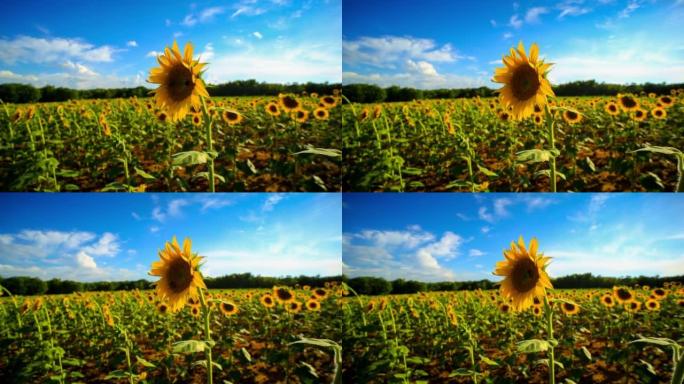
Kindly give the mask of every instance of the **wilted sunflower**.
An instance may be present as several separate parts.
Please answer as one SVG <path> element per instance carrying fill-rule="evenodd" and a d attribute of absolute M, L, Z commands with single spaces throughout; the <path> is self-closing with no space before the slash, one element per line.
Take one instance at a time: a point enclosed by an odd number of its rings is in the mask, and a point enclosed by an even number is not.
<path fill-rule="evenodd" d="M 614 116 L 619 114 L 619 110 L 618 105 L 614 102 L 610 101 L 612 102 L 609 102 L 605 105 L 604 110 L 609 114 Z"/>
<path fill-rule="evenodd" d="M 313 113 L 315 118 L 319 120 L 327 120 L 329 116 L 329 113 L 327 109 L 323 108 L 316 108 Z"/>
<path fill-rule="evenodd" d="M 236 125 L 242 122 L 244 118 L 240 113 L 234 111 L 228 110 L 224 110 L 222 114 L 222 118 L 227 124 L 232 125 Z"/>
<path fill-rule="evenodd" d="M 156 291 L 159 297 L 166 302 L 172 312 L 176 312 L 182 308 L 189 298 L 195 298 L 198 294 L 197 290 L 202 288 L 207 289 L 202 276 L 198 269 L 199 263 L 202 258 L 192 253 L 191 246 L 191 241 L 188 237 L 184 241 L 182 250 L 179 246 L 175 235 L 171 243 L 167 242 L 164 250 L 159 251 L 160 261 L 153 262 L 150 275 L 155 276 L 160 276 L 160 278 L 156 283 Z"/>
<path fill-rule="evenodd" d="M 538 243 L 535 237 L 529 243 L 530 247 L 528 251 L 521 235 L 516 246 L 515 242 L 511 242 L 511 248 L 503 251 L 506 261 L 497 262 L 494 274 L 500 276 L 505 276 L 500 288 L 502 296 L 512 299 L 512 305 L 515 310 L 522 310 L 532 305 L 534 297 L 543 297 L 546 293 L 546 288 L 553 288 L 548 275 L 545 270 L 550 258 L 545 257 L 541 254 L 537 255 Z"/>
<path fill-rule="evenodd" d="M 645 305 L 647 309 L 653 311 L 658 310 L 660 309 L 660 305 L 659 301 L 652 299 L 650 299 L 646 301 Z"/>
<path fill-rule="evenodd" d="M 639 108 L 632 113 L 632 117 L 637 121 L 643 121 L 646 119 L 647 115 L 647 111 L 643 109 Z"/>
<path fill-rule="evenodd" d="M 651 114 L 654 118 L 659 119 L 664 119 L 667 117 L 667 113 L 666 110 L 661 107 L 657 107 L 652 110 L 651 109 Z"/>
<path fill-rule="evenodd" d="M 631 301 L 635 298 L 634 297 L 633 293 L 628 289 L 623 287 L 614 287 L 613 292 L 613 294 L 617 300 L 620 304 L 626 303 Z"/>
<path fill-rule="evenodd" d="M 231 316 L 237 314 L 239 310 L 237 306 L 233 302 L 229 301 L 222 301 L 219 306 L 220 311 L 225 315 L 227 316 Z"/>
<path fill-rule="evenodd" d="M 296 110 L 300 108 L 301 104 L 297 98 L 291 95 L 283 95 L 279 98 L 279 102 L 282 108 L 285 112 L 291 112 Z"/>
<path fill-rule="evenodd" d="M 265 107 L 266 112 L 270 115 L 273 116 L 279 116 L 280 114 L 280 110 L 277 104 L 273 102 L 269 102 Z"/>
<path fill-rule="evenodd" d="M 661 96 L 658 100 L 666 108 L 671 106 L 674 104 L 674 100 L 672 97 L 668 96 Z"/>
<path fill-rule="evenodd" d="M 564 314 L 569 315 L 574 315 L 578 313 L 579 311 L 579 306 L 573 303 L 567 302 L 562 302 L 561 304 L 561 308 Z"/>
<path fill-rule="evenodd" d="M 291 302 L 295 300 L 295 293 L 288 288 L 286 287 L 275 287 L 273 288 L 274 292 L 274 296 L 275 296 L 277 301 L 281 303 L 287 303 Z"/>
<path fill-rule="evenodd" d="M 575 124 L 581 121 L 582 119 L 582 115 L 575 111 L 569 110 L 565 110 L 563 113 L 563 119 L 569 124 Z"/>
<path fill-rule="evenodd" d="M 306 303 L 306 306 L 307 310 L 313 311 L 317 311 L 320 310 L 320 304 L 317 300 L 313 299 L 309 299 Z"/>
<path fill-rule="evenodd" d="M 186 45 L 182 56 L 175 40 L 171 48 L 166 47 L 164 54 L 157 57 L 160 67 L 156 67 L 150 70 L 149 82 L 161 84 L 155 91 L 155 99 L 157 106 L 167 111 L 172 122 L 182 119 L 187 113 L 190 105 L 200 108 L 200 97 L 210 98 L 201 77 L 202 71 L 206 63 L 200 63 L 192 58 L 193 54 L 193 46 L 189 41 Z"/>
<path fill-rule="evenodd" d="M 629 112 L 635 110 L 639 107 L 639 103 L 636 98 L 630 95 L 618 95 L 618 102 L 620 106 L 625 112 Z"/>
<path fill-rule="evenodd" d="M 611 294 L 606 294 L 602 296 L 600 300 L 603 305 L 607 307 L 612 307 L 616 304 L 615 303 Z"/>
<path fill-rule="evenodd" d="M 546 76 L 552 64 L 546 64 L 538 58 L 539 51 L 536 43 L 531 45 L 529 58 L 526 54 L 522 41 L 517 46 L 517 51 L 511 48 L 510 55 L 503 57 L 504 67 L 495 69 L 494 82 L 506 84 L 499 91 L 501 102 L 506 106 L 513 106 L 511 114 L 515 119 L 522 119 L 531 115 L 534 111 L 535 105 L 544 106 L 547 101 L 547 96 L 554 96 L 554 93 Z"/>
<path fill-rule="evenodd" d="M 273 307 L 275 305 L 275 301 L 272 295 L 267 293 L 263 295 L 262 295 L 259 300 L 264 307 L 269 308 Z"/>

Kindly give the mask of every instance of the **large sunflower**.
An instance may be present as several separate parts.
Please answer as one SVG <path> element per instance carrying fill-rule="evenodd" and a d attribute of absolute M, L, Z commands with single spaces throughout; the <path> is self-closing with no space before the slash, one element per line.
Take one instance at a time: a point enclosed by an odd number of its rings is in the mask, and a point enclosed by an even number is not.
<path fill-rule="evenodd" d="M 190 106 L 194 106 L 198 111 L 200 104 L 200 97 L 210 97 L 201 78 L 202 70 L 206 64 L 193 59 L 193 46 L 189 41 L 186 45 L 182 56 L 180 52 L 176 40 L 170 50 L 167 46 L 164 54 L 157 57 L 160 67 L 156 67 L 150 70 L 149 82 L 161 84 L 155 91 L 155 100 L 157 105 L 168 113 L 169 120 L 174 121 L 182 119 L 188 112 Z"/>
<path fill-rule="evenodd" d="M 188 300 L 196 298 L 198 294 L 197 289 L 202 288 L 207 288 L 198 269 L 198 265 L 202 258 L 192 253 L 191 248 L 191 241 L 188 237 L 184 241 L 182 251 L 179 246 L 175 235 L 171 243 L 167 242 L 164 250 L 159 251 L 160 261 L 153 262 L 150 275 L 155 276 L 160 276 L 160 278 L 156 283 L 156 292 L 168 305 L 170 311 L 176 312 L 184 306 Z"/>
<path fill-rule="evenodd" d="M 543 297 L 546 293 L 546 288 L 553 288 L 548 275 L 545 270 L 546 264 L 550 261 L 550 257 L 544 257 L 543 254 L 537 254 L 538 244 L 536 237 L 532 239 L 529 245 L 529 251 L 525 246 L 524 240 L 521 235 L 517 245 L 512 241 L 510 249 L 504 250 L 505 261 L 497 262 L 496 268 L 494 274 L 505 277 L 500 286 L 501 293 L 504 297 L 512 299 L 512 307 L 516 310 L 524 310 L 533 304 L 534 297 Z"/>
<path fill-rule="evenodd" d="M 499 91 L 501 101 L 506 107 L 511 106 L 512 110 L 511 115 L 518 120 L 528 117 L 534 112 L 535 105 L 544 106 L 547 101 L 547 96 L 555 96 L 550 84 L 546 76 L 552 64 L 547 64 L 538 58 L 538 47 L 536 43 L 531 45 L 529 58 L 526 54 L 522 42 L 520 42 L 516 51 L 511 48 L 510 55 L 503 57 L 504 67 L 495 69 L 494 82 L 506 84 Z"/>

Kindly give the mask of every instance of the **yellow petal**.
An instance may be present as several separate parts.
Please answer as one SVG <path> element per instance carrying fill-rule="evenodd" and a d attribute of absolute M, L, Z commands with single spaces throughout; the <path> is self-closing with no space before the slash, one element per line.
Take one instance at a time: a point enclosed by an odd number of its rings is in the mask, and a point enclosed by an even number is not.
<path fill-rule="evenodd" d="M 530 61 L 535 62 L 538 60 L 538 55 L 539 51 L 538 46 L 535 42 L 531 45 L 530 54 Z"/>
<path fill-rule="evenodd" d="M 530 256 L 535 257 L 538 249 L 538 242 L 536 238 L 532 238 L 531 242 L 530 243 L 530 247 L 529 252 Z"/>
<path fill-rule="evenodd" d="M 184 240 L 183 249 L 183 253 L 188 257 L 192 255 L 191 249 L 192 243 L 190 238 L 185 238 Z"/>
<path fill-rule="evenodd" d="M 185 55 L 185 62 L 188 63 L 192 63 L 193 50 L 193 46 L 191 42 L 187 42 L 184 51 Z"/>
<path fill-rule="evenodd" d="M 524 61 L 528 61 L 527 56 L 525 52 L 524 46 L 521 40 L 519 43 L 517 49 L 517 50 L 520 55 L 524 60 Z"/>

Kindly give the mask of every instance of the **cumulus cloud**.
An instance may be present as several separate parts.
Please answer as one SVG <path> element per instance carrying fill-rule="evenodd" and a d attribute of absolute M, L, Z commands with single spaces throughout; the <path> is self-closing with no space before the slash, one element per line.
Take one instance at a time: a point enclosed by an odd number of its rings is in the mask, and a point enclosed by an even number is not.
<path fill-rule="evenodd" d="M 529 9 L 526 13 L 525 18 L 525 22 L 529 24 L 539 23 L 540 21 L 540 16 L 544 14 L 549 12 L 549 10 L 545 7 L 534 7 Z"/>
<path fill-rule="evenodd" d="M 260 32 L 256 31 L 257 32 L 253 32 L 252 35 L 258 39 L 262 39 L 263 37 L 263 36 Z"/>
<path fill-rule="evenodd" d="M 118 50 L 108 45 L 100 46 L 96 46 L 79 39 L 74 39 L 57 37 L 53 38 L 37 38 L 29 36 L 19 36 L 13 39 L 0 38 L 0 62 L 11 65 L 17 63 L 50 63 L 61 62 L 65 60 L 77 60 L 89 62 L 109 62 L 113 61 L 113 55 Z"/>
<path fill-rule="evenodd" d="M 126 43 L 126 45 L 129 47 L 137 47 L 138 45 L 136 41 L 135 40 L 131 40 Z"/>
<path fill-rule="evenodd" d="M 406 60 L 412 60 L 434 62 L 454 62 L 465 57 L 458 54 L 451 44 L 446 44 L 439 46 L 433 39 L 393 36 L 385 36 L 381 37 L 363 37 L 353 40 L 343 40 L 343 61 L 350 66 L 359 65 L 370 65 L 383 68 L 394 68 L 398 62 L 406 62 Z"/>

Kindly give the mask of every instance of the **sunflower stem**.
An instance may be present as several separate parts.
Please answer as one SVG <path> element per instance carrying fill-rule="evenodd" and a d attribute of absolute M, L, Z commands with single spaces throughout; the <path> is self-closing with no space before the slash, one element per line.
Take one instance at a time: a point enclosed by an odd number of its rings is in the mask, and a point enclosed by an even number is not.
<path fill-rule="evenodd" d="M 679 154 L 677 157 L 678 178 L 678 182 L 676 192 L 684 192 L 684 154 Z"/>
<path fill-rule="evenodd" d="M 549 142 L 552 152 L 555 152 L 555 143 L 554 126 L 553 117 L 551 113 L 548 104 L 545 108 L 546 114 L 546 119 L 549 137 Z M 550 164 L 550 169 L 551 189 L 554 194 L 557 190 L 556 183 L 556 159 L 554 154 L 552 153 Z"/>
<path fill-rule="evenodd" d="M 548 298 L 544 295 L 544 303 L 547 320 L 547 330 L 549 343 L 554 340 L 553 331 L 553 312 L 551 306 L 549 305 Z M 551 343 L 549 346 L 549 384 L 555 384 L 555 364 L 554 347 Z"/>
<path fill-rule="evenodd" d="M 212 128 L 212 120 L 207 108 L 204 97 L 200 97 L 203 109 L 203 113 L 205 118 L 206 138 L 209 152 L 213 152 L 211 153 L 208 160 L 209 170 L 209 174 L 210 192 L 215 192 L 214 165 L 213 149 Z"/>
<path fill-rule="evenodd" d="M 197 288 L 200 294 L 200 299 L 204 312 L 204 322 L 206 342 L 209 343 L 211 342 L 210 323 L 210 312 L 204 297 L 203 291 L 201 288 Z M 209 384 L 213 384 L 213 365 L 211 347 L 210 345 L 207 345 L 206 353 L 207 357 L 207 369 L 208 373 L 207 382 Z M 204 107 L 204 101 L 203 104 Z M 206 112 L 206 106 L 205 109 Z"/>

